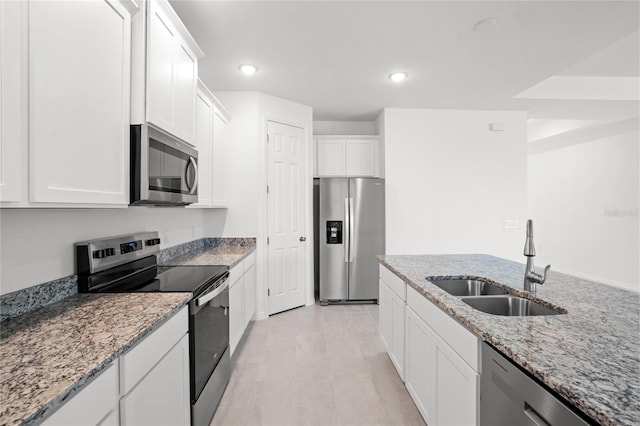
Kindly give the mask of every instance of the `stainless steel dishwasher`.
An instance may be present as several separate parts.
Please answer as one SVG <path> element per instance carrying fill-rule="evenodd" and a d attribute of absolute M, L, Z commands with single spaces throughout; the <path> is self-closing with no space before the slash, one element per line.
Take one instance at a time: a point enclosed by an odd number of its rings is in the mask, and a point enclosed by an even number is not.
<path fill-rule="evenodd" d="M 480 417 L 480 425 L 485 426 L 562 426 L 585 425 L 591 424 L 565 402 L 557 397 L 488 344 L 484 341 L 482 352 L 481 398 Z"/>

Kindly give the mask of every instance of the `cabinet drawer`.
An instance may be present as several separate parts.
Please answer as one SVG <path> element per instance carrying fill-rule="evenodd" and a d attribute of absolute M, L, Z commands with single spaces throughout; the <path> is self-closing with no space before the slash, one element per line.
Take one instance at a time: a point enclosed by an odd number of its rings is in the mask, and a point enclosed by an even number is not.
<path fill-rule="evenodd" d="M 138 344 L 130 351 L 120 357 L 120 390 L 122 395 L 128 393 L 164 356 L 188 331 L 188 307 L 185 306 L 174 316 Z"/>
<path fill-rule="evenodd" d="M 245 258 L 243 262 L 244 264 L 244 270 L 245 272 L 249 270 L 251 266 L 253 266 L 255 263 L 255 252 L 252 252 Z"/>
<path fill-rule="evenodd" d="M 404 301 L 406 300 L 406 283 L 400 278 L 384 266 L 381 264 L 379 268 L 380 272 L 380 279 L 386 283 L 390 289 Z"/>
<path fill-rule="evenodd" d="M 117 362 L 112 364 L 103 372 L 62 406 L 43 422 L 43 425 L 50 426 L 60 425 L 63 426 L 86 425 L 97 425 L 111 413 L 116 410 L 117 398 Z"/>
<path fill-rule="evenodd" d="M 241 261 L 229 271 L 229 276 L 228 280 L 230 289 L 233 286 L 237 283 L 244 273 L 244 261 L 245 260 Z"/>
<path fill-rule="evenodd" d="M 407 304 L 414 310 L 416 314 L 422 318 L 437 335 L 445 342 L 475 371 L 479 371 L 479 346 L 480 342 L 479 338 L 414 289 L 411 287 L 407 287 Z"/>

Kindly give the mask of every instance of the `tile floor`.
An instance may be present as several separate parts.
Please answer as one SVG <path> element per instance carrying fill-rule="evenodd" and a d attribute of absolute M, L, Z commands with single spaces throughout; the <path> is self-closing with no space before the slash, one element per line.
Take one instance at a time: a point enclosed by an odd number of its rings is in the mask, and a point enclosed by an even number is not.
<path fill-rule="evenodd" d="M 378 305 L 349 305 L 321 306 L 317 304 L 275 315 L 266 320 L 256 322 L 248 329 L 245 341 L 237 350 L 236 364 L 229 384 L 211 424 L 228 426 L 239 425 L 321 425 L 325 426 L 342 425 L 425 425 L 385 351 L 378 335 Z"/>

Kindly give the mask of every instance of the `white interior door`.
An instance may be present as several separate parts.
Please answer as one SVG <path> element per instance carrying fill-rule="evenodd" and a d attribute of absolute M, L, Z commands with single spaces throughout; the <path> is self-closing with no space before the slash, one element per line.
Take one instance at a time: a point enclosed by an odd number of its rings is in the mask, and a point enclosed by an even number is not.
<path fill-rule="evenodd" d="M 305 223 L 306 211 L 305 202 L 307 189 L 305 167 L 306 151 L 305 134 L 303 129 L 296 127 L 269 121 L 267 125 L 268 145 L 268 280 L 269 295 L 268 300 L 268 313 L 272 314 L 305 305 L 306 297 L 306 246 Z"/>

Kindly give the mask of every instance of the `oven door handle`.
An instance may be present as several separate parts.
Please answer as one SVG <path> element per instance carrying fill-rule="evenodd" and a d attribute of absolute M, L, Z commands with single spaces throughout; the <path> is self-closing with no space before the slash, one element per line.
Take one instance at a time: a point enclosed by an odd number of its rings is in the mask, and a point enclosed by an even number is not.
<path fill-rule="evenodd" d="M 195 300 L 195 305 L 198 307 L 203 305 L 207 303 L 221 294 L 224 290 L 228 289 L 229 284 L 228 283 L 227 278 L 224 278 L 224 283 L 211 292 L 204 295 Z"/>

